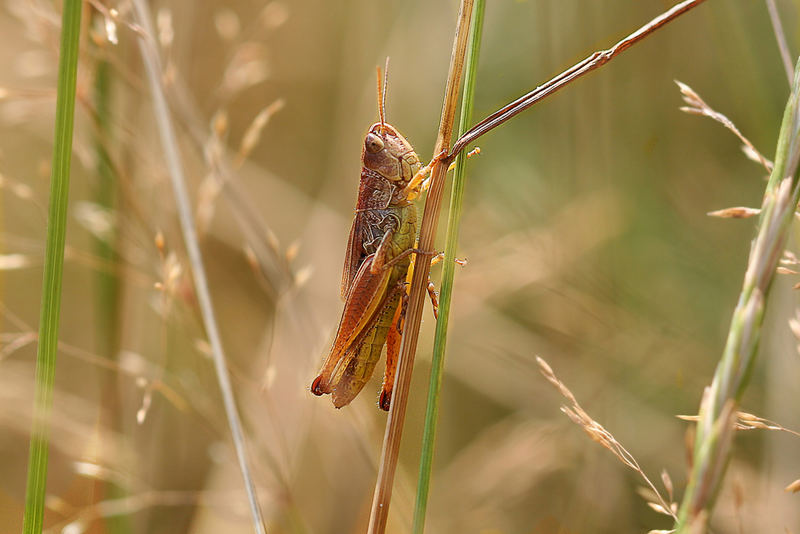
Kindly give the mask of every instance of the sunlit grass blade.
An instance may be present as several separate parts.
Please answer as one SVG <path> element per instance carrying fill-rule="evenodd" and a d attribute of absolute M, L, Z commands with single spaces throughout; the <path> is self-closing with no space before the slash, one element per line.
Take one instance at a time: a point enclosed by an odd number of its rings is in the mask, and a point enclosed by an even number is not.
<path fill-rule="evenodd" d="M 444 262 L 439 301 L 439 312 L 436 326 L 426 413 L 413 527 L 412 531 L 416 534 L 421 534 L 424 530 L 432 467 L 439 407 L 440 396 L 453 284 L 458 236 L 466 177 L 466 154 L 462 152 L 457 159 L 449 210 Z M 470 32 L 468 49 L 465 66 L 465 75 L 458 129 L 460 137 L 470 127 L 485 6 L 485 0 L 476 0 Z"/>
<path fill-rule="evenodd" d="M 43 526 L 44 506 L 46 491 L 49 433 L 49 416 L 52 404 L 58 339 L 66 228 L 70 168 L 71 161 L 80 27 L 82 3 L 78 0 L 66 0 L 63 4 L 62 26 L 59 63 L 53 156 L 52 163 L 48 219 L 36 369 L 35 400 L 31 437 L 23 533 L 28 534 L 41 533 Z"/>
<path fill-rule="evenodd" d="M 705 532 L 728 463 L 736 409 L 748 382 L 757 352 L 767 301 L 778 263 L 782 254 L 800 194 L 798 183 L 798 163 L 800 159 L 800 63 L 798 60 L 791 93 L 786 106 L 779 136 L 774 165 L 766 190 L 760 216 L 758 232 L 751 248 L 741 293 L 733 315 L 725 348 L 716 369 L 711 386 L 705 390 L 701 404 L 694 446 L 692 470 L 679 512 L 675 531 L 679 534 Z"/>

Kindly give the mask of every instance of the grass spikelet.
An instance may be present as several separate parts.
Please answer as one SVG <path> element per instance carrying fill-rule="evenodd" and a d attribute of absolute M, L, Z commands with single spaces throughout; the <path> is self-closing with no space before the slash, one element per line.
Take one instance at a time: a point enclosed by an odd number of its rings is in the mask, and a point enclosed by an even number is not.
<path fill-rule="evenodd" d="M 713 109 L 689 86 L 682 82 L 675 80 L 680 90 L 683 99 L 687 106 L 681 107 L 680 110 L 690 114 L 705 116 L 710 118 L 721 124 L 739 138 L 745 148 L 745 153 L 749 156 L 754 156 L 757 160 L 768 172 L 772 171 L 773 164 L 763 156 L 745 136 L 741 132 L 729 118 Z"/>
<path fill-rule="evenodd" d="M 259 112 L 246 130 L 241 142 L 236 159 L 233 165 L 236 168 L 240 167 L 258 143 L 260 139 L 262 131 L 274 114 L 281 110 L 285 105 L 284 99 L 277 99 Z"/>
<path fill-rule="evenodd" d="M 648 502 L 649 506 L 655 510 L 676 519 L 676 504 L 671 501 L 672 495 L 672 486 L 671 481 L 665 471 L 662 471 L 661 477 L 670 499 L 665 499 L 639 465 L 634 456 L 607 430 L 581 407 L 574 395 L 564 383 L 558 379 L 551 367 L 543 358 L 537 356 L 536 361 L 544 378 L 554 386 L 569 402 L 569 406 L 564 405 L 560 408 L 571 420 L 582 428 L 592 440 L 606 448 L 625 465 L 639 474 L 655 497 L 657 502 Z"/>
<path fill-rule="evenodd" d="M 742 207 L 731 207 L 706 213 L 709 216 L 723 218 L 735 218 L 739 219 L 752 217 L 760 214 L 761 210 L 756 208 Z"/>

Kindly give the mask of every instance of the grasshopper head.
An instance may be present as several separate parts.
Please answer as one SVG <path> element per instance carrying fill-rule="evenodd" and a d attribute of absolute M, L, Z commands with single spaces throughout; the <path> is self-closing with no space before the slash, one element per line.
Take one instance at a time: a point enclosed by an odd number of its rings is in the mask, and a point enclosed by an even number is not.
<path fill-rule="evenodd" d="M 421 166 L 419 159 L 410 143 L 391 125 L 384 123 L 376 123 L 370 129 L 365 138 L 362 154 L 363 165 L 368 169 L 377 173 L 390 182 L 401 188 L 405 187 L 412 178 L 419 170 Z"/>

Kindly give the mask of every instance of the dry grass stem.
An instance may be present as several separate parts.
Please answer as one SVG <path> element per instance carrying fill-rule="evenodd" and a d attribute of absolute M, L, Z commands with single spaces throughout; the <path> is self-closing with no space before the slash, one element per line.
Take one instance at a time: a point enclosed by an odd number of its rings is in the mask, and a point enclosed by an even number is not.
<path fill-rule="evenodd" d="M 648 502 L 649 506 L 654 510 L 677 520 L 677 503 L 672 501 L 673 486 L 670 478 L 666 471 L 662 471 L 661 478 L 667 491 L 669 499 L 664 498 L 653 483 L 641 468 L 632 454 L 620 443 L 615 439 L 613 435 L 594 419 L 581 407 L 573 394 L 564 383 L 557 378 L 549 364 L 543 359 L 537 356 L 536 360 L 539 365 L 541 374 L 569 401 L 569 406 L 563 405 L 561 409 L 571 420 L 582 428 L 592 440 L 598 443 L 613 453 L 623 464 L 637 472 L 642 478 L 657 502 Z"/>
<path fill-rule="evenodd" d="M 398 360 L 395 385 L 392 395 L 371 511 L 368 534 L 381 534 L 385 531 L 403 427 L 424 302 L 427 295 L 427 282 L 430 270 L 430 256 L 419 256 L 414 265 L 404 329 Z M 447 151 L 450 147 L 469 34 L 473 8 L 473 0 L 462 0 L 460 5 L 437 138 L 434 150 L 434 156 Z M 433 166 L 430 185 L 421 222 L 418 246 L 421 250 L 434 250 L 434 241 L 444 189 L 446 171 L 450 162 L 439 159 Z"/>
<path fill-rule="evenodd" d="M 773 30 L 779 49 L 782 61 L 787 77 L 789 85 L 792 86 L 793 70 L 791 55 L 789 50 L 785 33 L 777 9 L 777 7 L 774 0 L 765 0 L 768 10 Z"/>
<path fill-rule="evenodd" d="M 744 145 L 743 149 L 750 159 L 754 158 L 764 167 L 767 172 L 771 172 L 773 167 L 773 163 L 764 157 L 754 146 L 741 132 L 729 118 L 713 109 L 689 86 L 682 82 L 675 80 L 680 90 L 683 100 L 688 105 L 680 108 L 680 110 L 690 114 L 705 116 L 710 118 L 721 124 L 739 138 Z"/>
<path fill-rule="evenodd" d="M 681 15 L 700 5 L 705 0 L 685 0 L 653 19 L 606 50 L 597 51 L 545 83 L 495 112 L 479 122 L 459 138 L 448 155 L 448 159 L 452 159 L 466 147 L 491 130 L 545 98 L 553 94 L 582 76 L 606 64 L 623 52 L 636 44 Z"/>
<path fill-rule="evenodd" d="M 162 84 L 162 70 L 157 50 L 153 49 L 151 16 L 147 3 L 142 0 L 136 0 L 134 6 L 139 23 L 145 30 L 145 37 L 139 41 L 140 49 L 146 69 L 155 109 L 155 115 L 171 180 L 181 227 L 192 270 L 196 293 L 207 336 L 212 349 L 213 360 L 227 418 L 252 516 L 254 530 L 260 534 L 266 534 L 265 528 L 249 464 L 244 436 L 227 367 L 227 359 L 223 348 L 198 241 L 181 160 L 174 129 Z"/>

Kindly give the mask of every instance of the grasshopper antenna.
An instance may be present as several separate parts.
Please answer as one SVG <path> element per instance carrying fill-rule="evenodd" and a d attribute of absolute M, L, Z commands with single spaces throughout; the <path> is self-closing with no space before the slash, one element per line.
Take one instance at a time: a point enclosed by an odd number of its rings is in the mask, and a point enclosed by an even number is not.
<path fill-rule="evenodd" d="M 380 66 L 377 67 L 377 94 L 378 108 L 382 133 L 385 133 L 385 102 L 388 83 L 388 76 L 389 58 L 387 55 L 385 66 L 383 80 L 382 78 Z"/>

